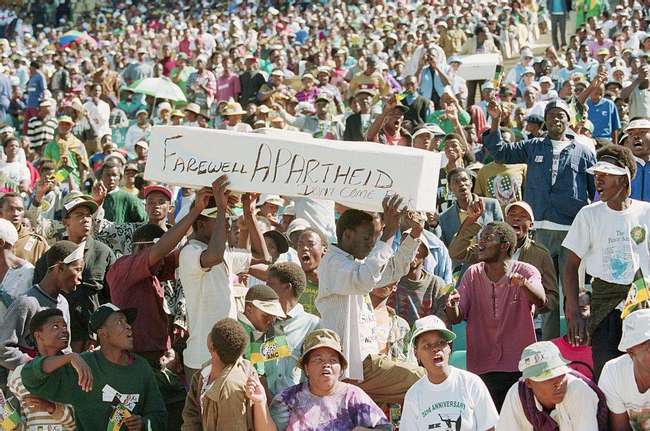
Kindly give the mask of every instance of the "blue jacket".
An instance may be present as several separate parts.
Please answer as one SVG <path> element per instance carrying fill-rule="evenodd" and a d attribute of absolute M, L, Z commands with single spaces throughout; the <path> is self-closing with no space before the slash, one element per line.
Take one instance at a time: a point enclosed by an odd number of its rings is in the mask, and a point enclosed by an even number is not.
<path fill-rule="evenodd" d="M 434 79 L 432 80 L 430 68 L 431 67 L 427 66 L 422 69 L 419 79 L 420 84 L 419 89 L 419 93 L 427 98 L 431 98 L 433 89 L 440 97 L 444 90 L 444 85 L 442 81 L 438 72 L 435 72 Z"/>
<path fill-rule="evenodd" d="M 631 198 L 648 202 L 650 202 L 650 161 L 643 164 L 637 160 L 637 170 L 635 176 L 632 181 L 631 186 L 632 189 Z"/>
<path fill-rule="evenodd" d="M 453 238 L 458 231 L 461 225 L 460 218 L 460 211 L 457 201 L 440 215 L 439 224 L 441 231 L 441 238 L 445 245 L 448 247 Z M 491 198 L 481 197 L 484 205 L 484 211 L 477 223 L 483 226 L 492 221 L 503 221 L 504 219 L 500 204 L 498 200 Z"/>
<path fill-rule="evenodd" d="M 585 171 L 596 163 L 596 155 L 594 149 L 576 140 L 572 140 L 570 145 L 563 149 L 560 155 L 559 165 L 555 184 L 551 184 L 552 178 L 552 144 L 550 138 L 535 138 L 513 143 L 507 143 L 502 141 L 500 129 L 494 132 L 488 131 L 483 134 L 483 143 L 496 161 L 508 164 L 527 163 L 527 169 L 524 196 L 524 200 L 531 205 L 536 220 L 552 222 L 563 225 L 571 225 L 578 211 L 594 199 L 595 191 L 594 178 Z"/>

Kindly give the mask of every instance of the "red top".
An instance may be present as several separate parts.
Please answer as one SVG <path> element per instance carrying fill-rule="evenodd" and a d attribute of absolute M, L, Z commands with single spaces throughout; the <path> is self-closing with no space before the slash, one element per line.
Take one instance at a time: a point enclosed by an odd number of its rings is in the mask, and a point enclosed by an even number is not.
<path fill-rule="evenodd" d="M 463 318 L 467 323 L 467 370 L 477 374 L 497 371 L 506 372 L 517 372 L 521 354 L 524 348 L 536 341 L 533 317 L 534 308 L 523 288 L 518 288 L 510 282 L 510 273 L 520 274 L 531 283 L 541 287 L 541 275 L 535 267 L 526 263 L 513 261 L 509 273 L 495 283 L 488 278 L 485 272 L 483 262 L 470 266 L 463 276 L 458 290 L 460 295 L 460 308 Z"/>
<path fill-rule="evenodd" d="M 589 379 L 593 380 L 593 367 L 594 369 L 592 354 L 592 350 L 591 346 L 577 346 L 575 347 L 568 343 L 564 337 L 559 337 L 551 340 L 558 348 L 563 358 L 569 362 L 568 366 L 579 372 Z"/>
<path fill-rule="evenodd" d="M 134 349 L 136 353 L 142 352 L 165 351 L 172 347 L 169 335 L 168 318 L 164 308 L 164 289 L 161 282 L 174 279 L 174 274 L 178 264 L 178 251 L 174 251 L 151 269 L 148 261 L 151 248 L 147 248 L 136 254 L 121 257 L 112 265 L 106 275 L 106 279 L 110 289 L 111 301 L 120 308 L 136 308 L 138 312 L 133 326 L 134 342 Z"/>

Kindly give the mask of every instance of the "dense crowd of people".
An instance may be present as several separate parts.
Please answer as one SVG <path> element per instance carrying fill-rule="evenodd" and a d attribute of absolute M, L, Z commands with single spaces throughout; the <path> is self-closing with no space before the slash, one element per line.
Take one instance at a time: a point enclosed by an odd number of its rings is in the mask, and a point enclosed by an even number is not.
<path fill-rule="evenodd" d="M 30 0 L 0 6 L 0 424 L 1 430 L 320 430 L 633 431 L 650 429 L 650 0 L 491 0 L 232 2 L 108 2 L 93 0 Z M 385 198 L 379 213 L 358 210 L 333 201 L 274 194 L 234 193 L 225 174 L 200 189 L 152 182 L 145 174 L 153 127 L 161 125 L 282 134 L 290 137 L 374 143 L 442 154 L 435 212 L 414 211 L 398 194 Z M 493 77 L 471 80 L 462 67 L 479 53 L 498 60 Z"/>

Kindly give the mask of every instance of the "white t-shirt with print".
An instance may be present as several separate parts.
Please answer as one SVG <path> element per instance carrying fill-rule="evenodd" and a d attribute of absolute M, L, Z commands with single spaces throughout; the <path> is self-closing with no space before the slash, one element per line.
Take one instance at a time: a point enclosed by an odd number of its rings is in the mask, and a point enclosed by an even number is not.
<path fill-rule="evenodd" d="M 237 310 L 232 287 L 232 277 L 248 270 L 251 260 L 251 255 L 249 251 L 241 249 L 226 249 L 223 262 L 208 269 L 201 268 L 200 257 L 203 251 L 207 249 L 207 244 L 196 240 L 190 240 L 180 252 L 178 272 L 185 295 L 189 336 L 184 354 L 184 365 L 190 368 L 199 369 L 210 357 L 207 347 L 207 338 L 214 323 L 225 318 L 237 319 Z"/>
<path fill-rule="evenodd" d="M 607 398 L 607 406 L 612 413 L 618 414 L 627 413 L 630 420 L 630 424 L 633 430 L 644 430 L 643 424 L 650 423 L 650 389 L 641 394 L 635 382 L 633 366 L 633 362 L 629 354 L 625 354 L 606 363 L 601 374 L 598 384 Z"/>
<path fill-rule="evenodd" d="M 426 375 L 416 382 L 406 393 L 400 425 L 400 429 L 411 431 L 428 431 L 432 429 L 439 431 L 485 431 L 495 426 L 498 420 L 498 414 L 487 388 L 481 379 L 477 375 L 451 366 L 451 375 L 442 383 L 437 385 L 430 382 Z"/>
<path fill-rule="evenodd" d="M 597 394 L 583 380 L 568 374 L 567 391 L 563 400 L 550 412 L 550 416 L 558 423 L 560 431 L 592 431 L 598 429 L 597 414 L 599 398 Z M 526 418 L 519 394 L 518 381 L 509 390 L 505 399 L 496 428 L 497 431 L 535 431 L 532 425 Z M 543 410 L 541 404 L 535 399 L 539 411 Z"/>
<path fill-rule="evenodd" d="M 645 277 L 650 276 L 650 255 L 648 237 L 648 232 L 650 228 L 650 203 L 636 200 L 632 200 L 630 207 L 623 211 L 616 211 L 609 208 L 605 202 L 597 202 L 584 207 L 578 212 L 562 245 L 573 252 L 583 260 L 587 273 L 606 282 L 627 285 L 633 282 L 636 271 L 641 268 Z"/>

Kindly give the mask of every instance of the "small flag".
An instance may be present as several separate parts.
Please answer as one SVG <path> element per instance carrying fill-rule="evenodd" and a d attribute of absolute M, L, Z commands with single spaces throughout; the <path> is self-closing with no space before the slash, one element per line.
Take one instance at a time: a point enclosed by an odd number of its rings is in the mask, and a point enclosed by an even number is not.
<path fill-rule="evenodd" d="M 16 410 L 5 398 L 0 390 L 1 397 L 0 395 L 0 429 L 3 431 L 11 431 L 17 429 L 19 424 L 23 421 L 20 415 Z"/>
<path fill-rule="evenodd" d="M 131 416 L 131 412 L 128 409 L 124 404 L 120 403 L 115 408 L 111 416 L 107 427 L 107 431 L 120 431 L 125 419 Z"/>
<path fill-rule="evenodd" d="M 650 291 L 640 268 L 636 273 L 632 284 L 628 292 L 627 298 L 622 311 L 621 318 L 623 319 L 629 315 L 632 312 L 638 309 L 646 308 L 650 308 Z"/>

